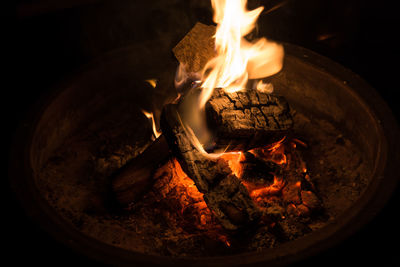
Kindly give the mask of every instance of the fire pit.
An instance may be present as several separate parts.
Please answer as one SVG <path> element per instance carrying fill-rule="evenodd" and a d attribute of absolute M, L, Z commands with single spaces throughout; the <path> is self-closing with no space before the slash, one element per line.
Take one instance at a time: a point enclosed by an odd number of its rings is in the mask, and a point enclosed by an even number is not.
<path fill-rule="evenodd" d="M 161 141 L 160 137 L 154 144 L 153 128 L 142 111 L 174 101 L 171 73 L 175 73 L 176 63 L 161 55 L 154 55 L 157 45 L 153 43 L 131 47 L 111 53 L 83 70 L 64 85 L 33 114 L 33 127 L 21 130 L 12 168 L 14 187 L 27 209 L 35 207 L 36 213 L 32 215 L 61 241 L 70 240 L 70 245 L 95 258 L 114 263 L 153 263 L 215 265 L 292 262 L 339 242 L 364 223 L 384 204 L 397 181 L 396 165 L 399 161 L 398 127 L 389 110 L 372 89 L 356 75 L 325 58 L 302 48 L 285 43 L 285 55 L 282 71 L 268 78 L 276 95 L 283 96 L 290 105 L 290 116 L 293 121 L 293 130 L 262 146 L 250 146 L 237 154 L 225 154 L 226 165 L 221 172 L 240 177 L 239 172 L 248 172 L 241 185 L 262 183 L 262 187 L 253 188 L 246 186 L 250 197 L 242 197 L 243 185 L 229 196 L 240 193 L 241 203 L 262 206 L 268 216 L 247 214 L 245 218 L 230 206 L 220 206 L 220 200 L 211 200 L 213 192 L 209 193 L 205 203 L 201 181 L 183 169 L 175 154 L 169 154 L 174 144 L 159 146 L 150 154 L 145 152 Z M 121 200 L 112 189 L 112 176 L 128 163 L 146 166 L 145 178 L 129 189 L 128 201 L 121 208 Z M 264 160 L 268 162 L 272 175 L 259 167 Z M 262 176 L 263 181 L 251 181 L 252 176 Z M 158 78 L 159 85 L 152 84 L 154 76 Z M 235 163 L 240 162 L 240 170 L 233 168 Z M 223 215 L 213 214 L 220 208 Z M 20 156 L 24 159 L 22 169 L 20 163 Z M 285 180 L 279 180 L 281 171 Z M 180 133 L 172 131 L 174 137 Z M 136 158 L 141 152 L 143 158 Z"/>
<path fill-rule="evenodd" d="M 18 161 L 14 160 L 13 179 L 15 187 L 28 210 L 33 206 L 41 211 L 34 216 L 61 240 L 73 240 L 72 244 L 95 258 L 111 260 L 118 262 L 163 262 L 168 252 L 162 251 L 164 243 L 157 248 L 145 243 L 162 230 L 155 221 L 147 221 L 146 217 L 130 217 L 129 213 L 119 214 L 114 212 L 112 199 L 109 195 L 110 182 L 109 175 L 144 149 L 151 141 L 152 131 L 147 119 L 138 107 L 132 104 L 138 96 L 146 98 L 146 94 L 133 84 L 128 87 L 123 82 L 132 77 L 129 72 L 130 56 L 136 55 L 138 48 L 132 47 L 112 54 L 102 59 L 102 65 L 92 65 L 61 88 L 57 95 L 44 104 L 41 112 L 34 113 L 35 125 L 28 131 L 21 132 L 16 156 L 24 156 L 23 169 Z M 323 204 L 329 216 L 321 228 L 293 241 L 257 252 L 226 252 L 224 246 L 220 252 L 209 251 L 220 256 L 196 258 L 198 264 L 209 263 L 221 264 L 279 261 L 284 257 L 290 261 L 307 256 L 340 241 L 368 220 L 384 203 L 397 180 L 395 166 L 398 161 L 397 127 L 386 106 L 371 88 L 357 76 L 333 62 L 305 49 L 285 44 L 286 56 L 283 71 L 271 79 L 275 89 L 289 101 L 298 118 L 295 133 L 307 143 L 309 151 L 304 152 L 309 171 L 317 184 Z M 197 255 L 180 258 L 167 258 L 170 263 L 185 263 L 193 261 Z M 141 232 L 150 224 L 155 224 L 151 235 L 141 236 Z M 135 127 L 144 127 L 143 132 L 134 131 Z M 108 90 L 111 83 L 115 90 Z"/>

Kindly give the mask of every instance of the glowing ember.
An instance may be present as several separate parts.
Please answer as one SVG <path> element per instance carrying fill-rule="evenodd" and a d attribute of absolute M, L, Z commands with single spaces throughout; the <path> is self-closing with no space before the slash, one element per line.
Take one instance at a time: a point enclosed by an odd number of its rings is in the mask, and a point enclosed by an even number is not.
<path fill-rule="evenodd" d="M 195 221 L 193 223 L 195 227 L 201 229 L 208 224 L 212 224 L 211 213 L 203 199 L 203 194 L 199 192 L 192 179 L 191 180 L 182 169 L 180 165 L 176 159 L 172 159 L 160 168 L 157 171 L 154 176 L 157 181 L 162 181 L 162 185 L 156 183 L 156 187 L 160 187 L 159 192 L 162 198 L 166 198 L 175 199 L 177 203 L 173 204 L 180 216 L 188 212 L 191 214 L 190 218 Z M 159 178 L 165 176 L 171 178 L 167 181 Z M 174 187 L 174 191 L 170 189 Z"/>
<path fill-rule="evenodd" d="M 193 198 L 191 199 L 200 200 L 196 204 L 199 209 L 207 208 L 207 206 L 203 199 L 203 194 L 199 192 L 193 181 L 187 175 L 182 169 L 180 165 L 176 159 L 173 160 L 175 178 L 176 177 L 179 181 L 179 184 L 182 185 L 189 197 Z"/>
<path fill-rule="evenodd" d="M 247 152 L 235 152 L 223 153 L 221 158 L 227 161 L 233 173 L 237 176 L 248 191 L 251 198 L 261 211 L 266 212 L 271 212 L 271 205 L 273 212 L 278 212 L 277 218 L 280 220 L 285 220 L 286 216 L 303 216 L 310 213 L 310 207 L 314 207 L 317 202 L 315 195 L 310 191 L 302 191 L 302 181 L 293 182 L 293 177 L 288 182 L 286 175 L 292 171 L 303 173 L 305 180 L 309 180 L 309 175 L 303 172 L 307 170 L 302 161 L 298 164 L 291 165 L 291 161 L 295 152 L 292 145 L 294 141 L 285 137 L 281 140 L 277 142 L 262 148 L 258 148 Z M 192 231 L 200 231 L 199 233 L 204 234 L 216 241 L 223 243 L 227 247 L 232 247 L 231 240 L 228 239 L 229 234 L 224 231 L 214 214 L 208 207 L 203 197 L 205 195 L 199 191 L 194 182 L 183 170 L 177 159 L 173 158 L 155 172 L 154 179 L 157 181 L 155 187 L 159 193 L 161 198 L 164 198 L 175 214 L 180 218 L 181 226 Z M 284 162 L 278 160 L 276 164 L 282 169 L 290 172 L 279 172 L 273 174 L 273 181 L 268 181 L 264 184 L 257 184 L 247 179 L 245 170 L 246 156 L 255 154 L 258 160 L 274 162 L 273 160 L 279 156 L 288 160 Z M 274 203 L 287 203 L 285 208 L 278 208 Z M 303 204 L 299 198 L 300 191 L 303 200 Z M 277 222 L 269 222 L 270 227 Z M 169 177 L 164 179 L 159 177 Z M 295 169 L 288 170 L 294 167 Z"/>
<path fill-rule="evenodd" d="M 271 195 L 276 194 L 281 191 L 281 190 L 285 184 L 283 180 L 276 177 L 274 177 L 274 183 L 271 185 L 263 188 L 252 190 L 249 195 L 257 200 L 259 200 L 258 197 L 267 196 Z"/>
<path fill-rule="evenodd" d="M 257 156 L 260 156 L 275 163 L 280 165 L 288 163 L 287 162 L 287 158 L 285 154 L 285 148 L 282 144 L 286 137 L 284 137 L 279 141 L 268 146 L 263 148 L 257 148 L 249 151 L 253 154 Z"/>
<path fill-rule="evenodd" d="M 160 199 L 165 199 L 170 208 L 169 211 L 175 213 L 175 221 L 181 221 L 181 227 L 197 232 L 202 235 L 204 234 L 213 240 L 217 240 L 223 243 L 228 247 L 231 246 L 227 236 L 223 231 L 220 225 L 207 205 L 203 198 L 203 194 L 199 192 L 192 179 L 189 178 L 186 173 L 182 170 L 181 166 L 177 160 L 174 157 L 158 169 L 154 175 L 155 183 L 154 187 L 155 187 Z"/>
<path fill-rule="evenodd" d="M 268 161 L 274 162 L 279 165 L 285 165 L 287 162 L 287 158 L 285 154 L 285 148 L 283 143 L 286 138 L 286 136 L 279 141 L 268 146 L 251 150 L 249 152 L 262 159 Z M 275 175 L 273 183 L 270 185 L 262 187 L 255 185 L 250 182 L 242 180 L 242 183 L 245 185 L 255 202 L 260 202 L 260 197 L 273 195 L 279 193 L 285 185 L 284 179 Z M 226 153 L 221 157 L 228 161 L 228 163 L 233 173 L 237 175 L 237 177 L 241 178 L 243 173 L 243 168 L 242 163 L 245 159 L 244 153 L 240 152 L 235 153 Z"/>

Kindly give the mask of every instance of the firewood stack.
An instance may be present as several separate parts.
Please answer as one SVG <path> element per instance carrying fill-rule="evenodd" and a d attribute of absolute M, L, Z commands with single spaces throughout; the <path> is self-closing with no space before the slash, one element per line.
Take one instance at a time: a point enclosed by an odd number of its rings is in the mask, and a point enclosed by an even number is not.
<path fill-rule="evenodd" d="M 181 102 L 164 106 L 161 118 L 161 127 L 163 134 L 147 150 L 116 174 L 113 180 L 113 189 L 117 199 L 121 205 L 126 207 L 132 202 L 140 200 L 140 197 L 152 183 L 151 175 L 159 165 L 165 162 L 168 156 L 172 155 L 177 158 L 183 170 L 194 182 L 199 191 L 204 194 L 204 199 L 208 207 L 224 228 L 230 230 L 234 230 L 257 221 L 262 213 L 251 198 L 247 189 L 232 171 L 225 160 L 221 158 L 215 159 L 198 150 L 191 141 L 191 137 L 182 122 L 180 108 L 185 97 Z M 206 119 L 208 127 L 213 132 L 214 148 L 227 148 L 231 151 L 241 151 L 245 152 L 251 149 L 268 145 L 281 139 L 291 130 L 293 123 L 288 103 L 283 97 L 255 90 L 251 90 L 234 93 L 226 93 L 222 88 L 216 88 L 205 106 Z M 201 40 L 206 40 L 204 46 L 209 48 L 210 27 L 204 28 L 201 24 L 197 24 L 191 32 L 173 50 L 178 59 L 187 66 L 199 66 L 182 61 L 187 60 L 187 51 L 198 51 L 201 46 Z M 199 52 L 193 56 L 210 57 L 212 53 L 203 54 Z M 193 38 L 193 33 L 202 35 L 202 32 L 208 36 Z M 193 50 L 193 40 L 197 40 L 195 50 Z M 200 59 L 192 58 L 193 63 Z M 193 88 L 190 90 L 200 90 L 200 88 Z M 200 62 L 208 62 L 203 58 Z M 206 31 L 201 31 L 202 27 Z"/>

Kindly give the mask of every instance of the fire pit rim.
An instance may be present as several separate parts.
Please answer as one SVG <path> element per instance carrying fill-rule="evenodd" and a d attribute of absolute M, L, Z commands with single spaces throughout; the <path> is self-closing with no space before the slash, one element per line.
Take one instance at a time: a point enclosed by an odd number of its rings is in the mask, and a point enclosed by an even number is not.
<path fill-rule="evenodd" d="M 15 137 L 11 152 L 9 171 L 9 180 L 28 216 L 56 239 L 77 251 L 87 255 L 94 259 L 112 263 L 126 264 L 134 262 L 151 263 L 158 264 L 167 262 L 171 265 L 183 265 L 196 260 L 195 265 L 246 264 L 266 262 L 278 264 L 293 262 L 313 255 L 338 243 L 343 240 L 369 221 L 385 204 L 396 188 L 399 174 L 396 174 L 396 163 L 400 163 L 400 131 L 396 120 L 387 105 L 375 90 L 356 74 L 331 60 L 307 49 L 291 44 L 284 44 L 286 53 L 295 56 L 335 77 L 339 77 L 348 84 L 357 96 L 372 111 L 378 122 L 384 137 L 381 147 L 378 167 L 375 171 L 374 179 L 370 183 L 367 190 L 354 204 L 357 208 L 356 210 L 347 210 L 331 223 L 323 228 L 296 240 L 282 245 L 278 248 L 267 249 L 262 252 L 251 252 L 228 256 L 196 258 L 173 258 L 165 256 L 146 255 L 121 249 L 101 242 L 83 234 L 72 227 L 58 215 L 42 196 L 36 187 L 33 177 L 33 171 L 30 165 L 30 150 L 32 139 L 38 119 L 37 115 L 44 111 L 45 107 L 62 92 L 68 82 L 62 84 L 59 89 L 41 100 L 32 110 L 23 122 Z M 123 48 L 106 55 L 95 62 L 100 62 L 119 53 L 124 53 L 128 48 Z M 92 63 L 82 68 L 84 70 L 96 65 Z M 387 162 L 387 156 L 390 156 L 391 160 Z M 368 206 L 368 211 L 364 210 Z M 329 238 L 329 242 L 325 241 Z"/>

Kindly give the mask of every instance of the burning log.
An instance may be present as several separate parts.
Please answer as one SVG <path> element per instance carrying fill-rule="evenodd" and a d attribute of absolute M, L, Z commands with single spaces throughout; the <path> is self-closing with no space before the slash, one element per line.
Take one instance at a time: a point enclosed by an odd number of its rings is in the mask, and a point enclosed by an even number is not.
<path fill-rule="evenodd" d="M 233 174 L 226 161 L 222 159 L 213 159 L 208 157 L 196 149 L 191 142 L 189 137 L 181 122 L 176 105 L 169 104 L 164 107 L 161 124 L 164 133 L 174 153 L 181 165 L 183 170 L 193 179 L 199 191 L 204 194 L 204 199 L 210 209 L 226 229 L 234 230 L 243 225 L 255 220 L 260 216 L 260 212 L 250 197 L 247 190 L 242 184 L 238 178 Z"/>

